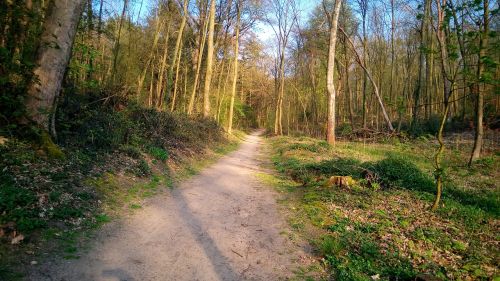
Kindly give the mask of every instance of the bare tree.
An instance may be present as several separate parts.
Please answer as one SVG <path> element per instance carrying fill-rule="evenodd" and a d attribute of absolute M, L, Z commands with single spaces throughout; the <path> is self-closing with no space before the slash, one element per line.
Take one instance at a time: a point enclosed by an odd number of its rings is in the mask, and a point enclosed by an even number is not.
<path fill-rule="evenodd" d="M 339 27 L 339 30 L 344 34 L 346 39 L 350 44 L 356 56 L 356 59 L 358 63 L 362 68 L 370 81 L 371 82 L 374 89 L 374 92 L 376 96 L 382 112 L 384 118 L 390 131 L 393 132 L 394 130 L 392 123 L 387 113 L 383 102 L 380 96 L 380 95 L 377 84 L 375 82 L 371 74 L 368 70 L 366 66 L 364 61 L 361 58 L 354 45 L 354 44 L 342 27 Z"/>
<path fill-rule="evenodd" d="M 238 74 L 239 39 L 240 28 L 241 16 L 241 0 L 237 1 L 237 20 L 235 29 L 234 50 L 233 74 L 232 86 L 231 91 L 231 98 L 229 110 L 228 125 L 228 134 L 232 134 L 233 121 L 233 117 L 234 105 L 236 93 L 236 89 Z"/>
<path fill-rule="evenodd" d="M 267 20 L 274 32 L 278 43 L 276 67 L 276 85 L 277 83 L 276 92 L 274 132 L 277 135 L 283 135 L 282 120 L 282 113 L 285 82 L 285 54 L 289 39 L 290 34 L 297 19 L 297 12 L 294 0 L 270 0 L 269 4 L 271 7 L 272 13 L 267 15 Z"/>
<path fill-rule="evenodd" d="M 476 76 L 477 82 L 474 87 L 477 100 L 476 103 L 476 123 L 475 138 L 473 150 L 470 158 L 469 165 L 471 165 L 475 159 L 476 160 L 480 157 L 483 140 L 484 130 L 483 121 L 484 109 L 484 97 L 482 81 L 483 77 L 484 69 L 484 61 L 486 53 L 485 50 L 488 43 L 489 31 L 489 0 L 483 0 L 483 10 L 482 29 L 479 33 L 479 46 L 478 59 L 477 74 Z"/>
<path fill-rule="evenodd" d="M 335 145 L 335 135 L 336 115 L 335 108 L 336 96 L 336 92 L 334 82 L 335 60 L 335 52 L 336 46 L 338 25 L 338 21 L 342 0 L 336 0 L 333 11 L 330 13 L 327 8 L 324 0 L 323 3 L 323 7 L 326 14 L 330 29 L 329 46 L 328 53 L 327 76 L 327 88 L 329 96 L 328 101 L 328 109 L 327 132 L 327 142 L 330 144 Z"/>
<path fill-rule="evenodd" d="M 214 43 L 214 38 L 215 16 L 215 0 L 211 0 L 210 4 L 209 17 L 208 43 L 207 48 L 207 58 L 205 78 L 204 82 L 203 103 L 203 117 L 210 117 L 210 89 L 213 71 L 213 65 Z"/>

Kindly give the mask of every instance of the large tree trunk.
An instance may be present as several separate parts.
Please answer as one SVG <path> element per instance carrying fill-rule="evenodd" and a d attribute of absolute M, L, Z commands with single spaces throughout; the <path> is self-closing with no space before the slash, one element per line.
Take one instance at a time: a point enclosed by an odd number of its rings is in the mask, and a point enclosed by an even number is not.
<path fill-rule="evenodd" d="M 214 42 L 215 15 L 215 0 L 211 0 L 209 15 L 209 30 L 208 34 L 207 55 L 207 61 L 205 79 L 204 83 L 203 106 L 203 117 L 209 117 L 210 113 L 210 89 L 213 71 L 213 64 Z"/>
<path fill-rule="evenodd" d="M 233 114 L 234 108 L 234 104 L 236 93 L 236 89 L 238 73 L 238 65 L 239 43 L 240 22 L 241 12 L 241 0 L 237 4 L 237 21 L 235 29 L 235 40 L 234 55 L 233 72 L 233 76 L 231 98 L 229 111 L 228 124 L 228 133 L 232 135 Z"/>
<path fill-rule="evenodd" d="M 43 129 L 55 136 L 55 131 L 50 129 L 51 119 L 55 110 L 57 97 L 61 89 L 63 79 L 71 54 L 72 47 L 78 24 L 83 8 L 83 0 L 54 0 L 51 4 L 45 21 L 43 25 L 44 30 L 41 36 L 41 40 L 36 62 L 37 66 L 34 70 L 34 74 L 38 80 L 32 84 L 29 89 L 26 101 L 27 117 Z"/>
<path fill-rule="evenodd" d="M 333 13 L 330 16 L 326 10 L 330 27 L 329 50 L 328 54 L 327 77 L 327 88 L 329 96 L 328 103 L 328 110 L 327 133 L 327 142 L 332 145 L 336 144 L 335 143 L 335 127 L 336 123 L 335 116 L 335 110 L 336 94 L 334 82 L 335 58 L 335 51 L 336 47 L 338 19 L 342 2 L 341 0 L 336 0 L 336 1 Z"/>

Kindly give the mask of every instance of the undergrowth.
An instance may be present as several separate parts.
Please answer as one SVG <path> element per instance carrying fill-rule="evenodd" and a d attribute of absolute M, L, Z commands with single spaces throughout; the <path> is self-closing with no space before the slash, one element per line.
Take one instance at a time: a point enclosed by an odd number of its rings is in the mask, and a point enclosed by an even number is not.
<path fill-rule="evenodd" d="M 196 173 L 196 168 L 190 166 L 234 149 L 237 142 L 226 137 L 222 129 L 212 120 L 147 109 L 130 104 L 121 105 L 127 101 L 116 99 L 103 104 L 99 97 L 90 95 L 84 96 L 75 95 L 64 100 L 63 111 L 57 112 L 58 145 L 65 157 L 53 157 L 39 147 L 37 143 L 23 137 L 10 137 L 0 147 L 0 280 L 10 280 L 17 276 L 15 268 L 23 263 L 27 263 L 43 249 L 57 248 L 67 258 L 76 258 L 77 237 L 72 234 L 84 233 L 108 221 L 122 211 L 140 209 L 143 200 L 166 188 L 172 188 L 175 179 Z M 16 244 L 10 244 L 14 239 L 20 239 Z"/>
<path fill-rule="evenodd" d="M 272 162 L 281 175 L 262 177 L 266 182 L 275 186 L 282 192 L 290 194 L 287 198 L 292 214 L 289 220 L 292 227 L 303 234 L 315 247 L 331 277 L 336 280 L 414 280 L 423 274 L 444 280 L 491 279 L 498 275 L 499 252 L 495 245 L 499 228 L 498 156 L 490 155 L 470 169 L 461 163 L 468 156 L 454 150 L 448 151 L 445 164 L 448 169 L 442 205 L 436 213 L 429 210 L 434 198 L 434 184 L 430 162 L 434 147 L 427 142 L 418 141 L 388 144 L 339 143 L 336 147 L 325 146 L 322 141 L 308 138 L 275 137 L 270 140 L 273 153 Z M 328 179 L 333 176 L 348 176 L 354 179 L 355 184 L 342 187 L 328 184 Z"/>

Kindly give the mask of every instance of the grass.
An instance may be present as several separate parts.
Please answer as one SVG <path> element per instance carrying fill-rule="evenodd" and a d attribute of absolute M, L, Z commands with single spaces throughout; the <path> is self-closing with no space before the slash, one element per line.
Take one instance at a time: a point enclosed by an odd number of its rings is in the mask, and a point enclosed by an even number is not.
<path fill-rule="evenodd" d="M 434 185 L 430 160 L 435 148 L 429 141 L 395 142 L 382 144 L 376 143 L 342 142 L 334 148 L 325 146 L 324 142 L 309 138 L 274 137 L 269 140 L 272 151 L 272 163 L 279 173 L 275 175 L 259 175 L 262 181 L 277 188 L 286 198 L 283 202 L 291 212 L 289 219 L 292 228 L 308 239 L 316 249 L 329 278 L 336 280 L 413 280 L 420 274 L 429 274 L 443 280 L 492 279 L 499 275 L 498 268 L 499 252 L 494 241 L 498 241 L 499 195 L 498 183 L 499 179 L 498 155 L 489 155 L 470 169 L 465 165 L 468 154 L 457 149 L 446 151 L 445 164 L 447 174 L 442 205 L 437 212 L 430 212 L 429 208 L 434 198 Z M 348 188 L 328 185 L 327 181 L 330 176 L 351 176 L 356 183 Z"/>

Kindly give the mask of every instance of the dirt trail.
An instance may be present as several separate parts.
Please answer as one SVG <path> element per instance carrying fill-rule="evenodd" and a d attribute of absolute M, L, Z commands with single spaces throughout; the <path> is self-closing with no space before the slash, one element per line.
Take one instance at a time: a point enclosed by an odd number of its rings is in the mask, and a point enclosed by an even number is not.
<path fill-rule="evenodd" d="M 259 166 L 258 156 L 261 142 L 257 132 L 246 139 L 238 150 L 221 159 L 215 164 L 171 191 L 161 194 L 154 198 L 143 208 L 130 217 L 118 222 L 108 224 L 100 232 L 90 251 L 77 260 L 48 261 L 35 266 L 30 274 L 30 280 L 163 280 L 281 280 L 293 276 L 293 271 L 301 257 L 308 256 L 301 247 L 294 244 L 281 232 L 287 229 L 286 223 L 277 210 L 276 195 L 270 188 L 262 186 L 254 175 Z"/>

